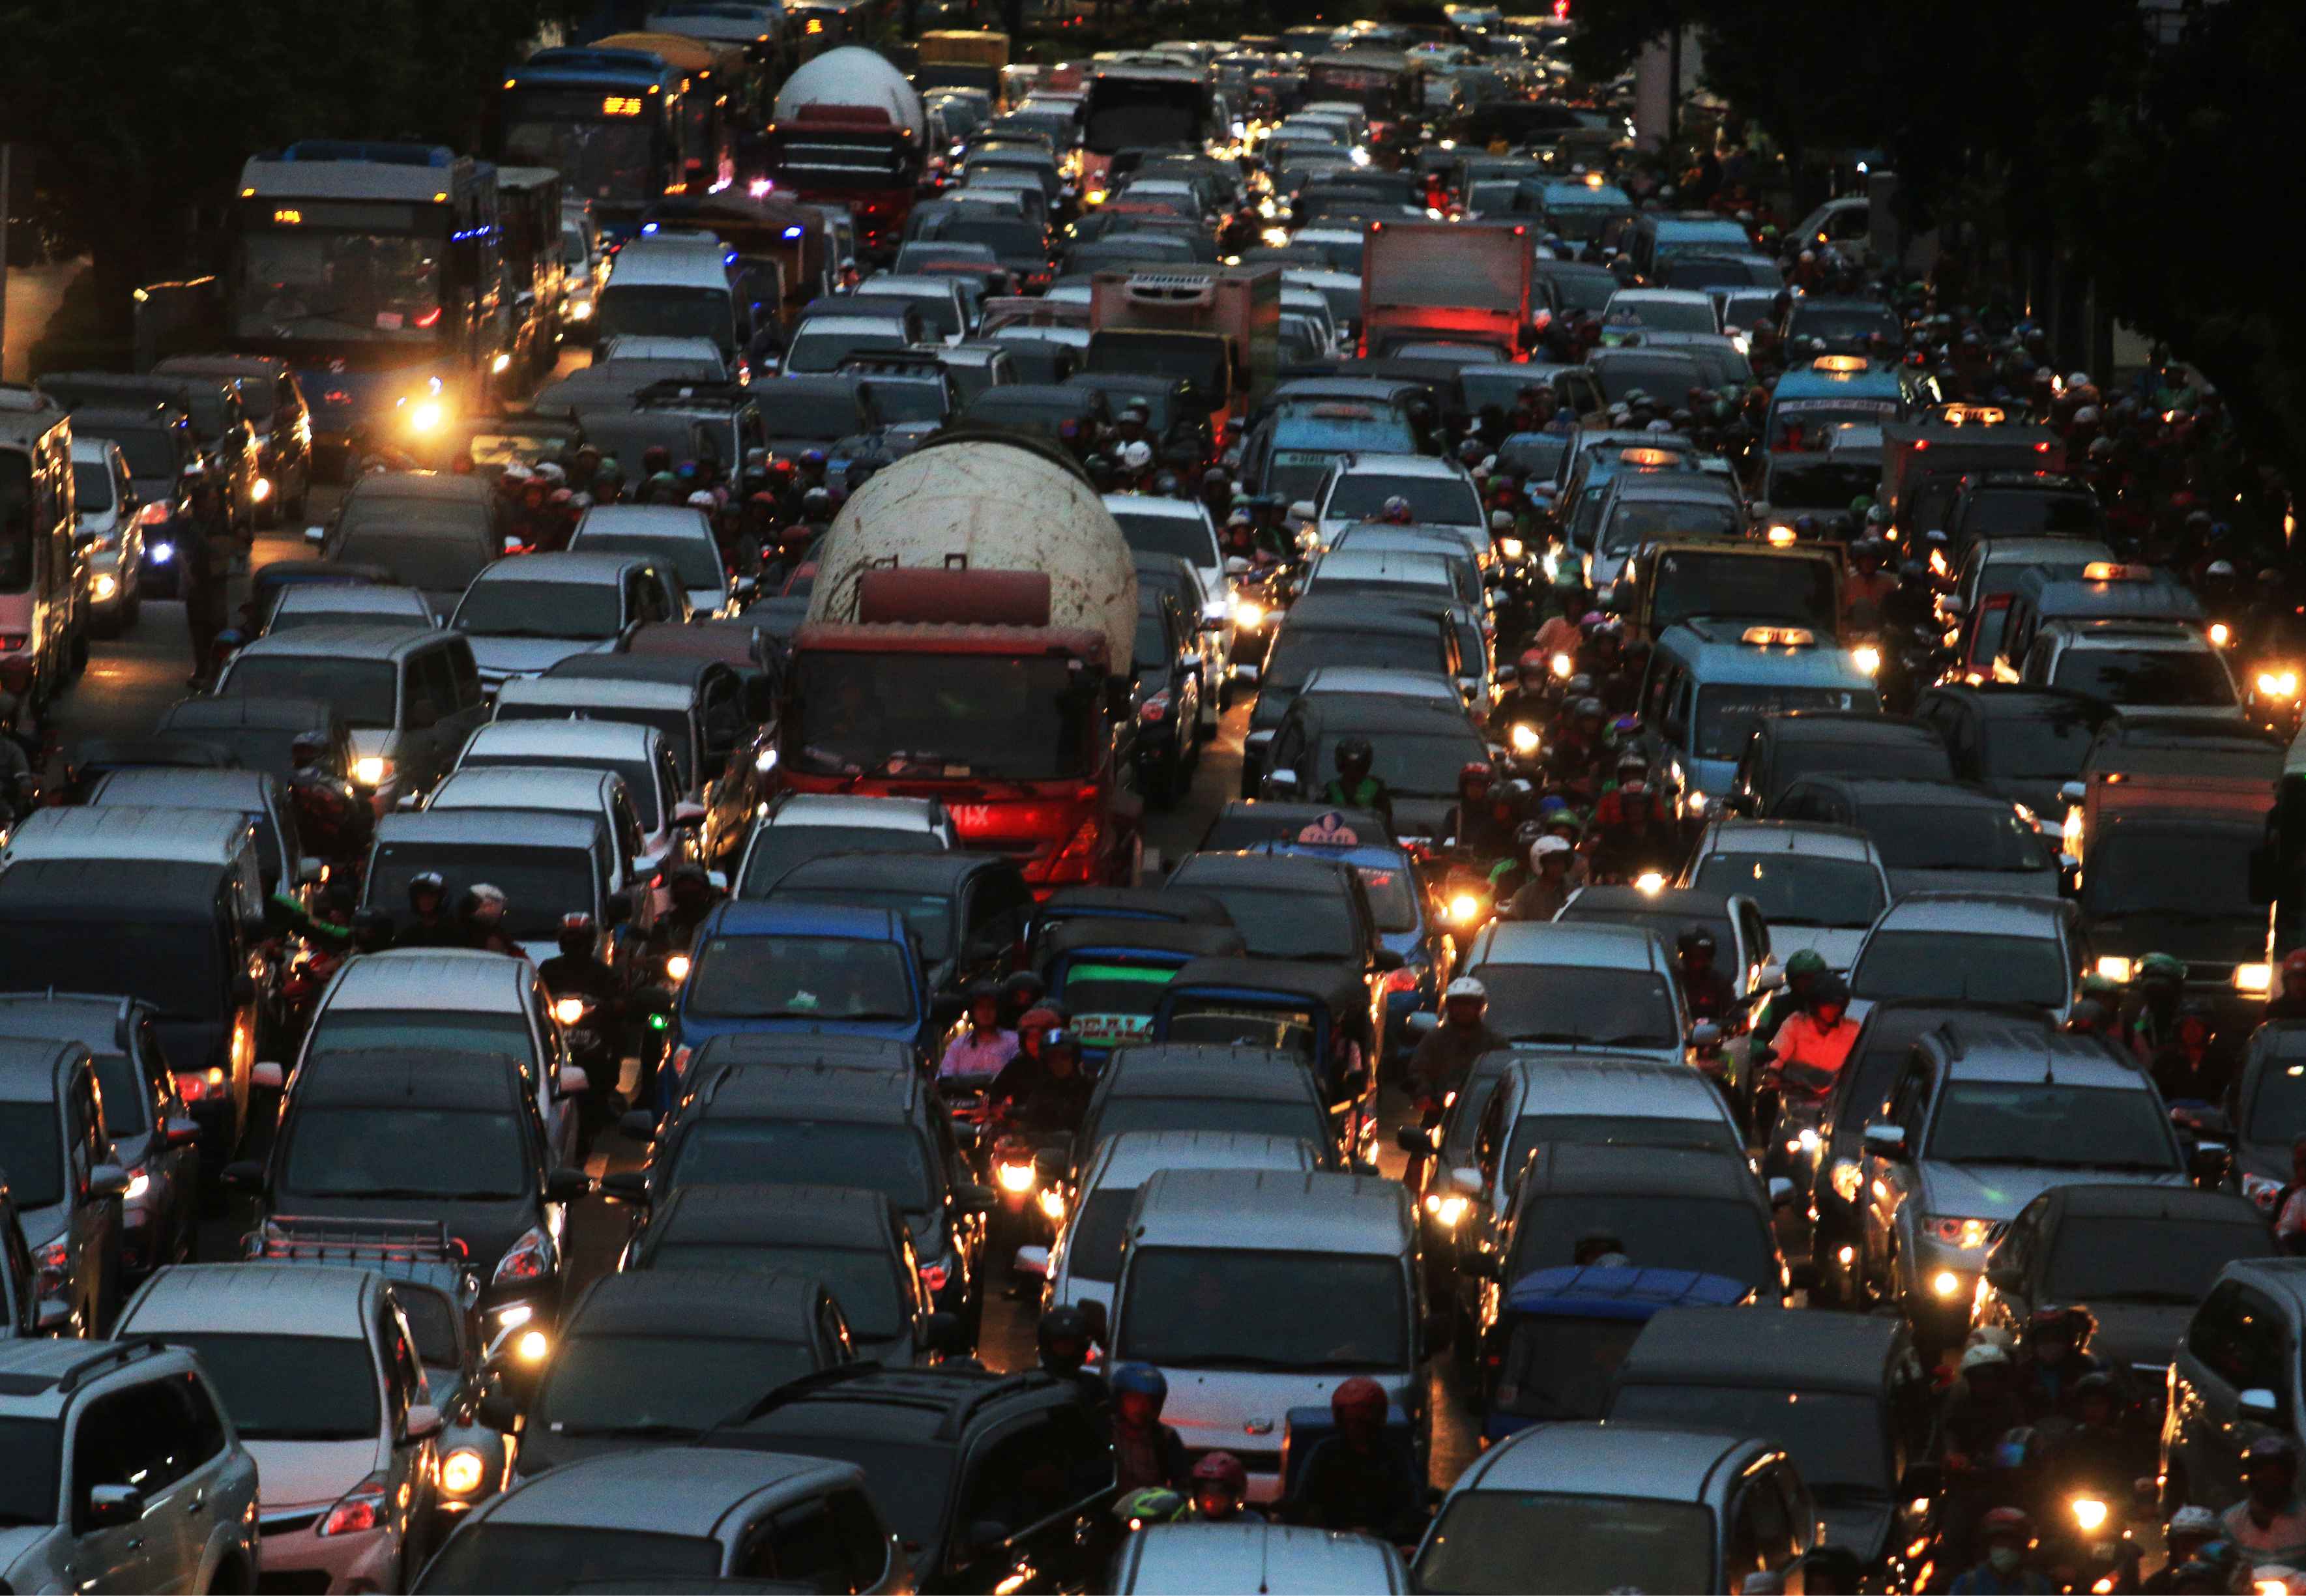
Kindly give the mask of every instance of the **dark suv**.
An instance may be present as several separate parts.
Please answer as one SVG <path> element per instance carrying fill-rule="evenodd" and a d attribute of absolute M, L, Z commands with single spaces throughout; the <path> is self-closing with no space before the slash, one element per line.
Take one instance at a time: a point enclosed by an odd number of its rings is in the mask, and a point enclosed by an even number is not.
<path fill-rule="evenodd" d="M 1966 475 L 1957 489 L 1944 524 L 1952 559 L 1980 538 L 1996 537 L 2063 535 L 2101 541 L 2108 534 L 2104 509 L 2088 485 L 2076 478 L 2037 473 L 1988 472 Z"/>
<path fill-rule="evenodd" d="M 884 1192 L 902 1213 L 935 1308 L 959 1316 L 972 1344 L 982 1313 L 986 1217 L 997 1200 L 992 1191 L 975 1182 L 929 1082 L 914 1071 L 830 1064 L 714 1063 L 701 1051 L 676 1111 L 659 1132 L 646 1169 L 611 1174 L 602 1182 L 604 1194 L 628 1201 L 662 1203 L 682 1186 L 712 1184 L 799 1183 L 866 1187 Z M 628 1131 L 646 1133 L 638 1114 L 626 1116 Z"/>
<path fill-rule="evenodd" d="M 95 1064 L 89 1049 L 75 1041 L 0 1038 L 0 1159 L 30 1253 L 39 1298 L 66 1303 L 70 1335 L 103 1335 L 123 1300 L 120 1199 L 129 1185 L 128 1174 L 115 1161 L 103 1120 Z"/>
<path fill-rule="evenodd" d="M 858 1464 L 905 1546 L 921 1591 L 1079 1589 L 1102 1570 L 1110 1548 L 1108 1512 L 1115 1486 L 1111 1447 L 1104 1427 L 1078 1386 L 1038 1372 L 1006 1376 L 955 1367 L 895 1371 L 861 1363 L 792 1381 L 703 1440 L 703 1445 L 819 1456 Z"/>

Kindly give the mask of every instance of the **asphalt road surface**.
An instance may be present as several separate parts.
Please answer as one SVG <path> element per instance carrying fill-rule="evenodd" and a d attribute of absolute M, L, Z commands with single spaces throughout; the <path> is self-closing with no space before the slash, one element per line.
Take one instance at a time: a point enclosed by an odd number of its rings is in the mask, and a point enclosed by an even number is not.
<path fill-rule="evenodd" d="M 97 640 L 85 677 L 56 707 L 56 728 L 65 746 L 89 738 L 139 736 L 148 732 L 163 709 L 184 695 L 192 660 L 183 604 L 148 600 L 137 627 L 124 637 Z M 1220 736 L 1203 748 L 1190 791 L 1170 808 L 1148 815 L 1148 869 L 1160 858 L 1174 861 L 1189 852 L 1221 805 L 1235 792 L 1249 699 L 1243 694 L 1226 717 Z M 568 1239 L 570 1295 L 599 1275 L 612 1269 L 628 1233 L 625 1212 L 595 1198 L 575 1209 Z M 1018 1295 L 995 1293 L 984 1317 L 980 1353 L 988 1366 L 1004 1370 L 1031 1367 L 1037 1357 L 1034 1332 L 1038 1297 L 1030 1292 Z M 1456 1395 L 1454 1368 L 1439 1359 L 1431 1395 L 1436 1418 L 1433 1460 L 1435 1483 L 1447 1485 L 1473 1458 L 1478 1426 Z M 252 1216 L 244 1202 L 237 1201 L 203 1223 L 201 1256 L 213 1260 L 235 1256 Z M 282 527 L 258 534 L 251 566 L 305 556 L 297 527 Z M 611 1129 L 593 1155 L 592 1173 L 636 1166 L 643 1150 Z M 313 524 L 325 520 L 335 506 L 337 491 L 315 488 L 309 508 Z M 1397 1176 L 1402 1158 L 1387 1134 L 1379 1142 L 1386 1174 Z"/>

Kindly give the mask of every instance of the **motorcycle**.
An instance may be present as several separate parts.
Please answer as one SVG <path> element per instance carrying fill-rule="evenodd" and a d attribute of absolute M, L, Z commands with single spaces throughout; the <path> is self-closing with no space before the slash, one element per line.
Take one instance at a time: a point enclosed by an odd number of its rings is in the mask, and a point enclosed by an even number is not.
<path fill-rule="evenodd" d="M 997 1255 L 1012 1256 L 1020 1245 L 1049 1245 L 1061 1227 L 1069 1210 L 1063 1179 L 1070 1162 L 1072 1138 L 1066 1132 L 1031 1133 L 1003 1130 L 994 1141 L 991 1155 L 992 1183 L 999 1198 L 999 1208 L 991 1217 Z"/>
<path fill-rule="evenodd" d="M 1776 1088 L 1777 1103 L 1772 1129 L 1764 1149 L 1764 1172 L 1793 1177 L 1798 1188 L 1806 1187 L 1815 1161 L 1823 1124 L 1837 1078 L 1833 1072 L 1798 1061 L 1771 1068 L 1756 1085 Z"/>

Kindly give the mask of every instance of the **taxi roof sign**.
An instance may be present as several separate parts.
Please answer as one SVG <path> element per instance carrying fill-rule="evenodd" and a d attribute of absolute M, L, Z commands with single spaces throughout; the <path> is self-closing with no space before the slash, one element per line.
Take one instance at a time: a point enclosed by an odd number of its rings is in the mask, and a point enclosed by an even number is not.
<path fill-rule="evenodd" d="M 1851 354 L 1828 354 L 1815 357 L 1812 363 L 1812 370 L 1834 373 L 1858 373 L 1869 370 L 1870 363 L 1865 356 Z"/>
<path fill-rule="evenodd" d="M 2148 566 L 2109 561 L 2091 561 L 2083 566 L 2081 576 L 2082 580 L 2096 582 L 2116 581 L 2148 581 L 2154 576 L 2154 568 Z"/>
<path fill-rule="evenodd" d="M 1742 632 L 1740 641 L 1749 645 L 1800 647 L 1814 645 L 1816 640 L 1813 630 L 1805 627 L 1757 626 L 1747 627 Z"/>
<path fill-rule="evenodd" d="M 1639 466 L 1665 466 L 1676 464 L 1680 457 L 1673 451 L 1652 447 L 1630 447 L 1620 451 L 1619 459 L 1622 464 Z"/>
<path fill-rule="evenodd" d="M 1302 846 L 1353 848 L 1362 845 L 1358 832 L 1345 824 L 1342 812 L 1330 810 L 1300 830 L 1295 838 L 1296 844 Z"/>
<path fill-rule="evenodd" d="M 1951 426 L 1997 426 L 2004 424 L 2009 419 L 2007 411 L 1997 405 L 1950 403 L 1938 407 L 1936 419 Z"/>

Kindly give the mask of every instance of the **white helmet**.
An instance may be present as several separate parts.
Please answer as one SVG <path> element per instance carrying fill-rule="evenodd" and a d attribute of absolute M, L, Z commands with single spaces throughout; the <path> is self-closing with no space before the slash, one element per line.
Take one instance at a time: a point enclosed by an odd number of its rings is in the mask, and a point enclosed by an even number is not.
<path fill-rule="evenodd" d="M 1549 834 L 1539 838 L 1533 843 L 1530 855 L 1533 867 L 1541 867 L 1546 857 L 1555 855 L 1567 856 L 1574 850 L 1567 840 L 1558 835 Z"/>
<path fill-rule="evenodd" d="M 1485 986 L 1476 978 L 1470 976 L 1461 976 L 1451 982 L 1444 991 L 1444 1001 L 1465 998 L 1486 1002 L 1487 994 Z"/>
<path fill-rule="evenodd" d="M 717 508 L 716 500 L 711 492 L 700 490 L 690 494 L 687 500 L 688 506 L 710 512 Z"/>
<path fill-rule="evenodd" d="M 1149 468 L 1153 456 L 1150 445 L 1143 440 L 1126 441 L 1120 449 L 1120 459 L 1123 468 L 1134 472 Z"/>
<path fill-rule="evenodd" d="M 2008 1353 L 2001 1346 L 1989 1341 L 1969 1346 L 1962 1353 L 1960 1361 L 1960 1370 L 1965 1375 L 1977 1369 L 1987 1367 L 2009 1367 L 2011 1361 Z"/>

